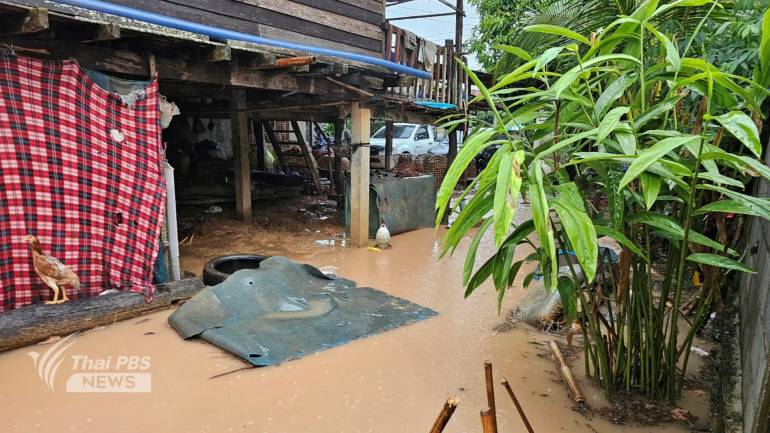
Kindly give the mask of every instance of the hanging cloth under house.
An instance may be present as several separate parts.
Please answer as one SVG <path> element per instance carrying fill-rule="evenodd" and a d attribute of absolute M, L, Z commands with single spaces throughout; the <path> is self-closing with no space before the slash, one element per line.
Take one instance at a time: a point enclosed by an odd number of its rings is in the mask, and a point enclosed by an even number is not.
<path fill-rule="evenodd" d="M 132 290 L 152 296 L 152 267 L 157 253 L 165 196 L 162 168 L 163 154 L 160 136 L 157 81 L 153 82 L 127 104 L 120 96 L 101 87 L 74 61 L 43 60 L 11 55 L 0 55 L 0 312 L 51 299 L 52 292 L 35 273 L 24 236 L 30 233 L 38 237 L 46 254 L 58 258 L 79 276 L 82 288 L 79 294 L 69 287 L 66 292 L 70 298 L 96 295 L 106 289 Z"/>

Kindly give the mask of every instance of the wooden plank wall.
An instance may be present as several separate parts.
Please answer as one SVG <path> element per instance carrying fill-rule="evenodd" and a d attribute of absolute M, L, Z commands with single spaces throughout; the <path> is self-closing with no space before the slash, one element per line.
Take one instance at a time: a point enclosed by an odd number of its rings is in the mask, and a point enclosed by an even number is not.
<path fill-rule="evenodd" d="M 200 23 L 265 37 L 353 52 L 380 57 L 384 38 L 381 26 L 384 20 L 384 6 L 382 0 L 110 0 L 113 3 Z"/>

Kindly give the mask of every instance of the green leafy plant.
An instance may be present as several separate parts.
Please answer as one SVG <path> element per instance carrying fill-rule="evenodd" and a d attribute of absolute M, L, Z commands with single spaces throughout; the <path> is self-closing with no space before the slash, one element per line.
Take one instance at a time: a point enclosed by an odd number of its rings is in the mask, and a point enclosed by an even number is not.
<path fill-rule="evenodd" d="M 674 400 L 680 394 L 694 336 L 721 295 L 716 280 L 731 272 L 750 272 L 726 236 L 726 215 L 752 215 L 770 219 L 770 201 L 748 195 L 746 186 L 755 176 L 770 179 L 770 169 L 759 158 L 762 152 L 757 123 L 760 102 L 768 95 L 766 89 L 747 78 L 720 70 L 702 56 L 694 57 L 693 42 L 707 20 L 723 6 L 712 0 L 679 0 L 664 4 L 647 0 L 629 14 L 609 22 L 592 37 L 554 25 L 529 27 L 530 32 L 553 35 L 569 42 L 534 54 L 515 46 L 501 47 L 505 53 L 519 57 L 522 63 L 487 89 L 469 69 L 469 76 L 481 92 L 476 102 L 485 102 L 494 121 L 473 115 L 447 119 L 446 128 L 469 122 L 475 132 L 466 140 L 440 187 L 437 200 L 438 224 L 447 212 L 458 213 L 444 239 L 444 253 L 453 253 L 464 236 L 472 235 L 463 275 L 466 297 L 490 278 L 501 300 L 528 259 L 537 262 L 547 290 L 559 290 L 567 316 L 574 316 L 582 328 L 587 373 L 609 392 L 616 388 L 635 389 L 654 398 Z M 693 7 L 706 9 L 690 33 L 671 38 L 659 18 Z M 681 328 L 683 294 L 691 271 L 698 269 L 706 276 L 703 296 L 695 298 L 692 325 Z M 491 146 L 498 146 L 486 168 L 456 198 L 454 192 L 462 173 L 477 153 Z M 599 252 L 597 237 L 613 237 L 623 248 L 617 263 Z M 494 237 L 495 253 L 476 267 L 478 246 L 488 232 Z M 531 218 L 513 227 L 520 196 L 529 199 Z M 663 281 L 655 282 L 653 266 L 656 251 L 663 251 Z M 519 247 L 531 252 L 524 260 L 513 261 Z M 760 49 L 759 65 L 770 64 L 770 54 Z M 572 275 L 559 275 L 559 266 L 565 260 Z M 577 265 L 586 279 L 582 285 L 575 272 Z M 769 32 L 763 32 L 761 45 L 765 47 Z"/>

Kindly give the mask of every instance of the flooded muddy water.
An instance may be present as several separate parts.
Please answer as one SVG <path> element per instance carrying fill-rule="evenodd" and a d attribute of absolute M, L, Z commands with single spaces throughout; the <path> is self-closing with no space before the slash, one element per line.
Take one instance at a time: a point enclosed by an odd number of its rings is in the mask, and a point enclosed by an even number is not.
<path fill-rule="evenodd" d="M 198 274 L 207 256 L 237 251 L 264 254 L 282 254 L 314 265 L 336 267 L 338 275 L 434 309 L 439 316 L 273 367 L 242 370 L 215 377 L 244 367 L 245 363 L 202 341 L 184 341 L 166 324 L 170 309 L 78 335 L 61 355 L 63 360 L 52 380 L 55 390 L 50 390 L 38 375 L 28 351 L 44 352 L 53 344 L 39 345 L 0 354 L 0 378 L 4 399 L 0 407 L 0 432 L 242 432 L 427 432 L 447 397 L 456 395 L 461 401 L 445 432 L 480 431 L 479 411 L 486 408 L 483 360 L 492 360 L 495 373 L 499 432 L 520 432 L 526 430 L 499 381 L 504 377 L 510 381 L 536 432 L 682 432 L 690 429 L 682 423 L 655 427 L 617 426 L 599 417 L 588 418 L 575 411 L 554 365 L 542 344 L 553 337 L 518 324 L 506 332 L 492 331 L 525 294 L 518 281 L 506 297 L 501 316 L 497 314 L 495 290 L 484 285 L 466 300 L 461 289 L 463 251 L 438 262 L 439 243 L 429 229 L 392 237 L 392 248 L 380 252 L 317 244 L 314 240 L 333 239 L 334 233 L 293 235 L 232 234 L 215 242 L 203 240 L 183 249 L 183 267 Z M 73 356 L 85 356 L 93 359 L 135 355 L 150 360 L 151 393 L 65 393 L 66 378 L 73 373 Z M 583 382 L 583 391 L 592 406 L 605 405 L 601 392 L 585 383 L 581 360 L 573 361 L 573 371 Z M 706 422 L 708 394 L 688 395 L 688 409 Z M 492 245 L 481 246 L 491 252 Z"/>

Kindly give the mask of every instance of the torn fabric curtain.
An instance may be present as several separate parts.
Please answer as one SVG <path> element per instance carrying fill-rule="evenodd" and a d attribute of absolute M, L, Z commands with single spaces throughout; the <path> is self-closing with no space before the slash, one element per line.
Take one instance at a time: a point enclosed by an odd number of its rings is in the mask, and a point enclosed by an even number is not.
<path fill-rule="evenodd" d="M 144 95 L 129 106 L 116 94 L 103 89 L 73 61 L 42 60 L 10 55 L 0 57 L 0 213 L 0 312 L 53 298 L 52 291 L 45 286 L 33 269 L 27 245 L 22 238 L 27 234 L 37 235 L 45 253 L 59 259 L 79 276 L 82 288 L 80 296 L 95 295 L 106 289 L 127 289 L 151 295 L 152 266 L 157 253 L 165 193 L 162 171 L 163 152 L 160 138 L 157 81 L 146 87 Z M 66 289 L 69 297 L 78 297 L 72 288 Z"/>

